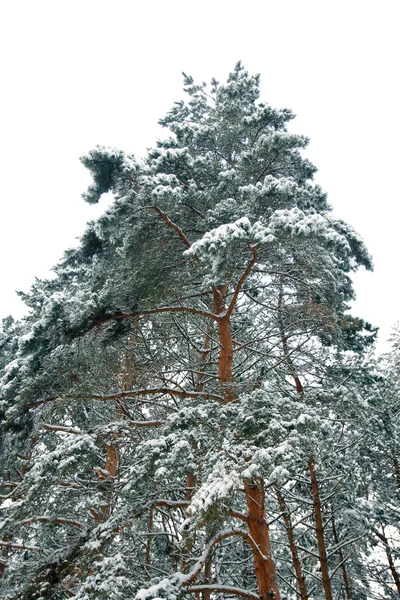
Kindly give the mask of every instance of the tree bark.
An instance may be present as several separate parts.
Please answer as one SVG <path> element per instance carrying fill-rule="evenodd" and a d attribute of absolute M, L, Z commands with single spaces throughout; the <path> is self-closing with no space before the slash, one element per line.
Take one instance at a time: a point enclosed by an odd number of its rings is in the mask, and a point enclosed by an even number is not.
<path fill-rule="evenodd" d="M 248 522 L 249 532 L 251 536 L 258 548 L 258 551 L 253 549 L 254 562 L 260 600 L 280 600 L 280 594 L 277 582 L 275 565 L 272 558 L 270 546 L 269 531 L 265 513 L 265 494 L 263 478 L 259 477 L 255 481 L 245 480 L 244 485 L 248 510 Z"/>
<path fill-rule="evenodd" d="M 393 558 L 390 548 L 389 543 L 384 531 L 381 534 L 379 531 L 375 530 L 377 536 L 384 544 L 389 566 L 390 571 L 394 580 L 399 596 L 400 596 L 400 576 L 396 569 Z"/>
<path fill-rule="evenodd" d="M 280 492 L 276 489 L 276 493 L 279 505 L 283 515 L 285 525 L 294 568 L 299 589 L 301 600 L 308 600 L 307 585 L 306 587 L 305 578 L 302 572 L 302 568 L 294 538 L 294 533 L 290 515 L 285 501 Z"/>
<path fill-rule="evenodd" d="M 211 582 L 211 561 L 210 557 L 208 557 L 205 564 L 204 569 L 205 583 L 209 585 Z M 203 600 L 210 600 L 211 596 L 211 590 L 206 588 L 203 592 Z"/>
<path fill-rule="evenodd" d="M 2 547 L 0 555 L 0 580 L 3 578 L 5 573 L 7 560 L 9 554 L 10 548 L 8 547 Z M 6 536 L 3 541 L 7 543 L 11 541 L 12 537 L 13 536 Z"/>
<path fill-rule="evenodd" d="M 195 490 L 197 483 L 197 479 L 196 475 L 188 471 L 186 474 L 186 486 L 184 500 L 186 502 L 190 502 Z M 181 557 L 181 568 L 182 572 L 187 573 L 190 569 L 190 562 L 188 559 L 193 547 L 193 543 L 190 537 L 188 537 L 184 545 L 184 553 L 186 556 L 186 560 L 184 556 Z"/>
<path fill-rule="evenodd" d="M 119 460 L 119 453 L 117 448 L 115 445 L 105 444 L 106 451 L 106 455 L 105 470 L 108 471 L 110 479 L 114 479 L 116 476 Z"/>
<path fill-rule="evenodd" d="M 151 534 L 153 526 L 153 505 L 150 509 L 148 523 L 148 533 L 149 533 L 146 544 L 145 563 L 144 569 L 145 571 L 145 580 L 147 581 L 150 577 L 149 570 L 151 563 L 151 546 L 152 538 Z"/>
<path fill-rule="evenodd" d="M 352 600 L 353 597 L 348 577 L 343 553 L 342 549 L 339 546 L 338 553 L 340 562 L 344 585 L 345 586 L 346 596 L 348 600 Z M 336 546 L 339 545 L 339 540 L 335 524 L 335 520 L 333 516 L 332 521 L 332 530 Z"/>
<path fill-rule="evenodd" d="M 319 553 L 319 557 L 324 593 L 326 600 L 332 600 L 332 591 L 328 567 L 327 560 L 327 556 L 324 536 L 322 515 L 318 481 L 316 474 L 312 457 L 310 457 L 309 460 L 308 465 L 311 481 L 311 487 L 314 504 L 314 515 L 316 526 L 316 533 Z"/>
<path fill-rule="evenodd" d="M 216 312 L 219 316 L 217 323 L 218 327 L 220 347 L 220 351 L 218 363 L 218 377 L 223 389 L 224 400 L 227 404 L 234 399 L 232 365 L 233 355 L 233 345 L 230 322 L 230 315 L 225 307 L 224 296 L 226 293 L 226 286 L 220 286 L 218 289 L 214 288 L 214 304 Z"/>
<path fill-rule="evenodd" d="M 400 466 L 395 449 L 393 447 L 391 451 L 392 455 L 393 467 L 397 486 L 399 493 L 400 491 Z"/>
<path fill-rule="evenodd" d="M 196 388 L 198 392 L 203 392 L 203 384 L 205 376 L 205 368 L 210 354 L 213 329 L 214 322 L 210 319 L 208 319 L 204 336 L 203 347 L 200 359 L 199 372 L 202 373 L 198 375 Z M 213 309 L 214 311 L 214 304 Z"/>

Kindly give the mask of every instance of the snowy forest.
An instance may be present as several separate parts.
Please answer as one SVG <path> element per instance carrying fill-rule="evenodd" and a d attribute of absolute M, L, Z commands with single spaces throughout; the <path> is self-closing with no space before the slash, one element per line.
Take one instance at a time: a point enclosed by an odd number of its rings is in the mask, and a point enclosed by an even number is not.
<path fill-rule="evenodd" d="M 97 146 L 80 159 L 94 180 L 82 198 L 96 204 L 104 193 L 112 193 L 114 201 L 101 217 L 89 223 L 77 247 L 66 251 L 50 279 L 37 279 L 28 293 L 20 293 L 29 311 L 23 319 L 3 318 L 0 328 L 0 597 L 5 600 L 178 600 L 212 600 L 243 597 L 252 600 L 388 600 L 400 598 L 400 386 L 400 332 L 393 334 L 391 351 L 378 357 L 373 350 L 377 329 L 349 311 L 354 295 L 351 274 L 359 268 L 372 269 L 372 261 L 362 240 L 350 224 L 334 217 L 325 192 L 313 180 L 316 169 L 304 155 L 308 139 L 287 130 L 294 113 L 287 109 L 276 109 L 259 100 L 259 76 L 251 76 L 239 62 L 225 83 L 199 84 L 184 74 L 185 101 L 177 102 L 160 122 L 167 133 L 143 159 L 112 148 Z"/>

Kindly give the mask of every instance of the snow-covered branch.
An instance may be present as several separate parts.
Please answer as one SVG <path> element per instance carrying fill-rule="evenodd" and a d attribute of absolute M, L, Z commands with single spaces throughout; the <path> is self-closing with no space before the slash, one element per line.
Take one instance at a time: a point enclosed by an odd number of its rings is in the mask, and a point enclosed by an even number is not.
<path fill-rule="evenodd" d="M 258 594 L 243 589 L 230 586 L 214 584 L 208 585 L 202 585 L 192 586 L 183 590 L 183 593 L 196 593 L 206 591 L 215 592 L 219 592 L 225 594 L 230 594 L 251 599 L 252 600 L 260 600 L 260 596 Z"/>
<path fill-rule="evenodd" d="M 77 400 L 86 400 L 101 401 L 105 402 L 148 395 L 169 395 L 186 398 L 200 398 L 222 402 L 223 400 L 222 396 L 215 394 L 190 390 L 179 389 L 167 387 L 159 387 L 155 388 L 147 388 L 127 391 L 109 395 L 85 394 L 66 394 L 62 396 L 53 396 L 30 404 L 26 407 L 29 409 L 35 408 L 41 405 L 61 399 L 65 398 Z M 151 426 L 156 426 L 156 424 L 162 424 L 162 422 L 157 422 L 153 421 Z"/>
<path fill-rule="evenodd" d="M 0 547 L 10 548 L 11 549 L 26 550 L 31 551 L 42 552 L 44 551 L 40 548 L 36 546 L 29 546 L 27 545 L 14 543 L 10 542 L 0 541 Z"/>

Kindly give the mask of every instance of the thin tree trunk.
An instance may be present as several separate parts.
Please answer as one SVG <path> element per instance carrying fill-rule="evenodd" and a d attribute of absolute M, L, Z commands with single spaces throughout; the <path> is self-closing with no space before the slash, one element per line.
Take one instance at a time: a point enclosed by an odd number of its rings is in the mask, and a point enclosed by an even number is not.
<path fill-rule="evenodd" d="M 324 593 L 326 600 L 332 600 L 332 591 L 328 568 L 326 550 L 323 527 L 322 515 L 318 481 L 316 474 L 312 457 L 310 457 L 308 464 L 311 480 L 311 486 L 314 503 L 314 515 L 316 526 L 316 533 L 319 553 L 319 557 Z"/>
<path fill-rule="evenodd" d="M 400 596 L 400 576 L 396 569 L 388 540 L 383 529 L 383 531 L 381 534 L 379 531 L 375 530 L 377 536 L 384 544 L 389 566 L 390 571 L 394 580 L 397 590 L 397 591 Z"/>
<path fill-rule="evenodd" d="M 151 562 L 150 563 L 151 555 L 151 546 L 152 536 L 150 535 L 152 531 L 153 523 L 153 505 L 150 509 L 149 517 L 148 522 L 148 531 L 149 535 L 148 536 L 146 545 L 145 562 L 145 580 L 147 581 L 150 577 L 149 570 Z"/>
<path fill-rule="evenodd" d="M 338 552 L 344 584 L 347 598 L 348 600 L 352 600 L 353 597 L 349 581 L 347 574 L 343 552 L 339 547 Z M 339 540 L 336 529 L 334 516 L 332 518 L 332 530 L 334 538 L 335 544 L 339 546 Z"/>
<path fill-rule="evenodd" d="M 187 472 L 186 477 L 186 486 L 184 500 L 190 502 L 195 490 L 197 483 L 197 479 L 196 475 L 190 472 Z M 193 545 L 192 539 L 188 538 L 185 543 L 184 548 L 184 553 L 189 558 Z M 185 560 L 185 556 L 182 556 L 181 561 L 181 568 L 182 572 L 186 573 L 190 568 L 191 564 L 189 560 Z"/>
<path fill-rule="evenodd" d="M 307 585 L 306 587 L 305 578 L 302 572 L 302 568 L 294 538 L 294 533 L 292 524 L 290 514 L 285 501 L 278 489 L 276 493 L 279 505 L 283 515 L 285 525 L 294 568 L 299 589 L 300 596 L 302 600 L 308 600 Z"/>
<path fill-rule="evenodd" d="M 396 482 L 398 489 L 399 493 L 400 491 L 400 466 L 398 458 L 394 449 L 393 447 L 391 451 L 392 455 L 393 465 Z"/>
<path fill-rule="evenodd" d="M 132 388 L 135 379 L 135 375 L 133 371 L 134 359 L 134 351 L 137 341 L 137 331 L 139 317 L 136 317 L 134 323 L 134 332 L 129 340 L 131 343 L 130 349 L 126 350 L 121 370 L 117 375 L 117 381 L 123 391 L 127 391 Z M 120 453 L 118 440 L 119 434 L 117 433 L 111 437 L 110 443 L 104 443 L 104 447 L 106 452 L 104 470 L 94 469 L 100 481 L 106 479 L 112 481 L 117 477 L 120 459 Z M 111 497 L 108 505 L 102 507 L 100 513 L 92 509 L 90 511 L 96 522 L 100 522 L 111 515 L 112 510 Z M 117 421 L 126 417 L 120 405 L 116 402 L 115 409 L 115 418 Z M 112 490 L 110 489 L 110 495 Z"/>
<path fill-rule="evenodd" d="M 275 565 L 272 558 L 270 546 L 269 531 L 265 513 L 265 497 L 264 482 L 262 478 L 258 478 L 254 481 L 245 480 L 244 485 L 248 509 L 248 525 L 250 534 L 258 548 L 258 552 L 253 549 L 254 562 L 260 600 L 280 600 L 280 594 L 277 582 Z"/>
<path fill-rule="evenodd" d="M 206 562 L 204 567 L 205 583 L 206 584 L 210 584 L 211 580 L 211 558 L 209 557 Z M 211 596 L 211 591 L 212 590 L 208 589 L 203 591 L 203 600 L 210 600 Z"/>
<path fill-rule="evenodd" d="M 0 580 L 5 577 L 4 576 L 6 568 L 7 560 L 10 550 L 11 549 L 7 547 L 3 547 L 0 554 Z M 2 541 L 6 542 L 10 542 L 12 538 L 11 534 L 10 536 L 6 536 Z"/>
<path fill-rule="evenodd" d="M 295 383 L 297 393 L 303 397 L 304 392 L 302 384 L 299 377 L 296 372 L 294 364 L 291 358 L 285 333 L 282 311 L 283 309 L 283 291 L 281 286 L 279 293 L 278 300 L 278 324 L 281 338 L 283 353 L 290 372 L 292 376 Z"/>

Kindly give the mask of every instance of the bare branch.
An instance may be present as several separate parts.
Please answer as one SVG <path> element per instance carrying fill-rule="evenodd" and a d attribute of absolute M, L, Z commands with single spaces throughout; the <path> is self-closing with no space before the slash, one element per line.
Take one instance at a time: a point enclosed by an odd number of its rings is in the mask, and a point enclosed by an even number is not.
<path fill-rule="evenodd" d="M 166 214 L 157 206 L 153 206 L 154 210 L 158 213 L 169 226 L 177 232 L 180 238 L 188 249 L 192 246 L 191 245 L 188 239 L 180 227 L 170 220 Z M 201 262 L 199 257 L 196 255 L 193 257 L 199 262 Z"/>
<path fill-rule="evenodd" d="M 247 266 L 239 280 L 237 284 L 232 298 L 226 314 L 228 318 L 232 313 L 236 303 L 239 294 L 244 283 L 257 259 L 257 251 L 259 247 L 259 244 L 253 246 L 248 244 L 250 250 L 252 254 L 252 259 L 248 262 Z"/>

